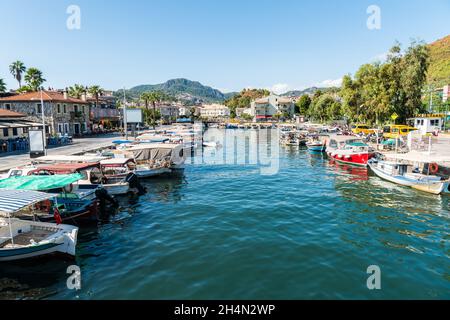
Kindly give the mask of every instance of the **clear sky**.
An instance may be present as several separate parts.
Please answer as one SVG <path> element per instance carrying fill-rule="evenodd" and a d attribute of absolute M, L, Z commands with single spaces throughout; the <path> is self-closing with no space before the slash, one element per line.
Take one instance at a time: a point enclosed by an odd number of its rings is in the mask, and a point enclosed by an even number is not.
<path fill-rule="evenodd" d="M 36 67 L 42 70 L 47 81 L 44 85 L 60 88 L 78 83 L 86 85 L 98 84 L 107 89 L 129 88 L 135 85 L 160 83 L 172 78 L 184 77 L 226 91 L 238 91 L 245 87 L 262 87 L 282 91 L 307 87 L 313 85 L 333 84 L 345 74 L 355 72 L 360 65 L 383 56 L 397 39 L 406 46 L 413 37 L 429 42 L 450 34 L 450 0 L 308 0 L 123 0 L 0 0 L 0 78 L 4 79 L 9 87 L 15 88 L 17 84 L 9 73 L 8 65 L 19 58 L 29 67 Z M 66 11 L 69 5 L 78 5 L 81 11 L 81 30 L 68 30 L 66 22 L 69 17 Z M 366 24 L 369 14 L 365 11 L 372 3 L 381 9 L 381 30 L 369 30 Z"/>

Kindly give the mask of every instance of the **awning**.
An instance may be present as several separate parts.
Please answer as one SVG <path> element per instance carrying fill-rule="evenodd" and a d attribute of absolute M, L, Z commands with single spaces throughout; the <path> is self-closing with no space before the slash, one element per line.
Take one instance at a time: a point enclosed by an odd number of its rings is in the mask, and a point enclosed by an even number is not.
<path fill-rule="evenodd" d="M 67 174 L 63 175 L 55 175 L 41 176 L 37 175 L 27 176 L 13 177 L 2 180 L 0 180 L 0 189 L 17 190 L 24 190 L 45 191 L 47 190 L 64 188 L 66 186 L 83 179 L 83 175 L 79 174 Z"/>
<path fill-rule="evenodd" d="M 90 156 L 86 155 L 82 156 L 75 156 L 55 155 L 46 155 L 48 156 L 43 156 L 32 160 L 39 163 L 57 162 L 61 163 L 62 162 L 68 163 L 91 162 L 99 162 L 102 160 L 108 159 L 107 157 L 97 156 Z"/>
<path fill-rule="evenodd" d="M 18 211 L 24 208 L 39 202 L 52 198 L 56 195 L 40 192 L 35 191 L 15 190 L 4 190 L 0 189 L 0 212 L 10 214 Z"/>

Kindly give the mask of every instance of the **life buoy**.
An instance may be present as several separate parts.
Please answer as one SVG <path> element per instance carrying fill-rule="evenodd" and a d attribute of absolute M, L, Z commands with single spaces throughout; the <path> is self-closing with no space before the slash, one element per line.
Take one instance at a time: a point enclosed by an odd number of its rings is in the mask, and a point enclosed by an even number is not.
<path fill-rule="evenodd" d="M 432 174 L 436 174 L 438 172 L 439 168 L 438 164 L 436 163 L 432 163 L 430 164 L 429 165 L 429 172 Z"/>

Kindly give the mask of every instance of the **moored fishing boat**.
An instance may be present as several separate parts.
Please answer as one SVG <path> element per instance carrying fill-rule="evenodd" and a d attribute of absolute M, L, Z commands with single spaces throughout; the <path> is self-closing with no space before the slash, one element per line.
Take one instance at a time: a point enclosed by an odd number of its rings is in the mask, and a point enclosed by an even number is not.
<path fill-rule="evenodd" d="M 33 219 L 36 217 L 42 221 L 55 221 L 54 213 L 55 207 L 59 210 L 62 221 L 76 222 L 95 221 L 98 219 L 98 211 L 97 194 L 102 195 L 98 190 L 94 191 L 94 196 L 92 199 L 84 197 L 80 197 L 80 192 L 74 192 L 73 184 L 84 177 L 80 174 L 71 174 L 69 175 L 45 175 L 43 176 L 35 175 L 16 177 L 0 180 L 0 189 L 13 190 L 23 190 L 44 192 L 52 195 L 51 200 L 43 201 L 36 205 L 36 210 L 32 213 L 28 212 L 28 214 L 23 213 L 25 219 Z M 105 196 L 105 199 L 109 197 Z"/>
<path fill-rule="evenodd" d="M 21 211 L 43 201 L 51 199 L 54 195 L 35 191 L 13 190 L 0 190 L 0 261 L 12 261 L 41 256 L 58 252 L 74 256 L 76 251 L 78 228 L 74 226 L 59 224 L 22 220 L 12 217 Z"/>
<path fill-rule="evenodd" d="M 184 169 L 184 146 L 181 144 L 172 144 L 168 143 L 158 144 L 145 143 L 132 146 L 126 149 L 121 150 L 121 156 L 127 158 L 133 159 L 136 166 L 134 172 L 139 178 L 147 178 L 164 174 L 172 173 L 174 171 Z"/>
<path fill-rule="evenodd" d="M 430 174 L 430 166 L 434 166 L 434 164 L 428 164 L 420 169 L 420 165 L 415 167 L 409 164 L 398 163 L 391 161 L 386 161 L 378 159 L 371 159 L 368 164 L 371 170 L 378 176 L 383 179 L 403 186 L 407 186 L 422 191 L 434 194 L 449 193 L 450 181 L 434 174 Z"/>
<path fill-rule="evenodd" d="M 306 142 L 306 146 L 310 152 L 325 152 L 326 148 L 326 143 L 327 141 L 325 137 L 323 137 L 316 135 L 312 135 L 314 136 L 310 136 L 309 140 Z"/>
<path fill-rule="evenodd" d="M 340 163 L 349 164 L 359 166 L 367 166 L 369 159 L 375 156 L 375 151 L 371 147 L 364 143 L 363 143 L 361 139 L 353 136 L 342 136 L 336 135 L 331 137 L 330 138 L 326 150 L 329 157 Z"/>

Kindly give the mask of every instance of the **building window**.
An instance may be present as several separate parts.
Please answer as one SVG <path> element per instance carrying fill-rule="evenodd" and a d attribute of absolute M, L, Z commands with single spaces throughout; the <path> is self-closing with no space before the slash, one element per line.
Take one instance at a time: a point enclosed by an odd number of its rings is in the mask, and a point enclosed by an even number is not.
<path fill-rule="evenodd" d="M 18 129 L 17 128 L 13 128 L 13 136 L 17 136 L 18 134 Z"/>
<path fill-rule="evenodd" d="M 85 114 L 85 107 L 83 104 L 82 109 L 82 113 Z"/>
<path fill-rule="evenodd" d="M 58 124 L 58 132 L 60 133 L 64 133 L 64 131 L 63 124 L 59 123 Z"/>
<path fill-rule="evenodd" d="M 36 108 L 36 112 L 37 114 L 41 114 L 42 112 L 42 106 L 39 102 L 39 104 L 37 104 Z"/>
<path fill-rule="evenodd" d="M 11 104 L 5 104 L 5 109 L 7 110 L 11 110 Z"/>
<path fill-rule="evenodd" d="M 67 113 L 67 107 L 65 103 L 63 106 L 63 113 Z"/>
<path fill-rule="evenodd" d="M 60 114 L 61 112 L 61 105 L 59 104 L 57 104 L 57 113 Z"/>
<path fill-rule="evenodd" d="M 78 105 L 74 105 L 74 111 L 75 113 L 78 112 Z"/>
<path fill-rule="evenodd" d="M 8 137 L 9 136 L 9 132 L 8 128 L 3 128 L 3 135 L 4 137 Z"/>

